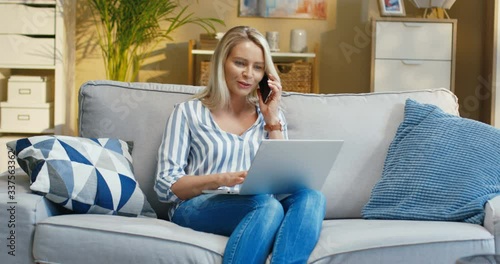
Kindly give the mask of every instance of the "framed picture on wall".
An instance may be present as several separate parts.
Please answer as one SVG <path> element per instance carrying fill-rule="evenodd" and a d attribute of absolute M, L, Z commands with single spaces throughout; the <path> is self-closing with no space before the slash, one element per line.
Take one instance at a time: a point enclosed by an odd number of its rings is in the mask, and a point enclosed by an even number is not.
<path fill-rule="evenodd" d="M 381 13 L 382 16 L 405 16 L 404 0 L 378 0 Z"/>
<path fill-rule="evenodd" d="M 238 17 L 252 17 L 275 18 L 288 18 L 311 19 L 325 20 L 327 17 L 327 0 L 292 0 L 239 0 L 239 6 Z"/>

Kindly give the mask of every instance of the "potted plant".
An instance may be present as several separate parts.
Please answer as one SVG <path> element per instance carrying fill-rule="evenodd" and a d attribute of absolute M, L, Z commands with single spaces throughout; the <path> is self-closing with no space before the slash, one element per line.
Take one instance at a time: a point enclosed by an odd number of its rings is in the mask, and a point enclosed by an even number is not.
<path fill-rule="evenodd" d="M 215 32 L 215 24 L 225 24 L 222 20 L 214 18 L 203 18 L 195 17 L 193 13 L 188 11 L 189 5 L 180 6 L 180 1 L 166 0 L 87 0 L 92 10 L 98 34 L 98 43 L 101 48 L 106 70 L 106 77 L 111 80 L 124 81 L 135 81 L 139 71 L 140 66 L 145 58 L 150 54 L 156 44 L 163 40 L 172 40 L 171 33 L 186 24 L 195 24 L 210 32 Z M 167 24 L 166 28 L 162 28 L 160 24 Z"/>

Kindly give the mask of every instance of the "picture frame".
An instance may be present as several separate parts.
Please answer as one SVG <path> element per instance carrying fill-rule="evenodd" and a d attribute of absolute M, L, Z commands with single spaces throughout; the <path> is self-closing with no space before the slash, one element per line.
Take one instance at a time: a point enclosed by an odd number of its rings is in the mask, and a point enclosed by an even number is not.
<path fill-rule="evenodd" d="M 403 0 L 378 0 L 380 9 L 381 16 L 404 16 L 406 15 L 405 11 L 404 2 Z"/>
<path fill-rule="evenodd" d="M 296 0 L 292 1 L 288 0 L 239 0 L 238 15 L 240 17 L 278 18 L 310 19 L 323 20 L 327 20 L 327 4 L 328 0 Z"/>

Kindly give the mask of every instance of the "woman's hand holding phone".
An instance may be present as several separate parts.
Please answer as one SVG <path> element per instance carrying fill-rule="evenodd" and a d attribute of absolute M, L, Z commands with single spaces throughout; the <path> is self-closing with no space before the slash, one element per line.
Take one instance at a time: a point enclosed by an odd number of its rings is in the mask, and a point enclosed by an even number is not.
<path fill-rule="evenodd" d="M 263 116 L 265 120 L 266 124 L 275 124 L 280 121 L 279 116 L 279 111 L 278 111 L 281 98 L 281 93 L 282 89 L 281 84 L 274 76 L 270 74 L 267 77 L 267 72 L 259 84 L 259 90 L 258 94 L 259 100 L 259 105 Z M 267 80 L 263 83 L 266 78 Z M 269 92 L 266 90 L 269 89 Z"/>
<path fill-rule="evenodd" d="M 259 90 L 262 97 L 262 101 L 265 103 L 267 103 L 267 101 L 272 92 L 271 88 L 269 86 L 269 79 L 266 73 L 264 76 L 260 82 L 259 83 Z"/>
<path fill-rule="evenodd" d="M 259 98 L 264 104 L 268 104 L 271 101 L 276 100 L 274 101 L 279 101 L 281 97 L 281 82 L 277 81 L 275 77 L 271 75 L 266 73 L 262 79 L 259 83 Z"/>

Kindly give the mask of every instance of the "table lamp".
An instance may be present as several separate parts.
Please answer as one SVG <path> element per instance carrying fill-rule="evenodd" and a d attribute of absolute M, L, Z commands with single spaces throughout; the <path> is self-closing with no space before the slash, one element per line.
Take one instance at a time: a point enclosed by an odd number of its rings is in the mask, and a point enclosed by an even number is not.
<path fill-rule="evenodd" d="M 434 8 L 442 10 L 442 11 L 446 17 L 446 18 L 450 18 L 447 12 L 446 13 L 446 9 L 450 9 L 453 4 L 454 4 L 456 0 L 411 0 L 412 3 L 418 8 L 425 8 L 424 15 L 426 18 L 429 10 Z"/>

